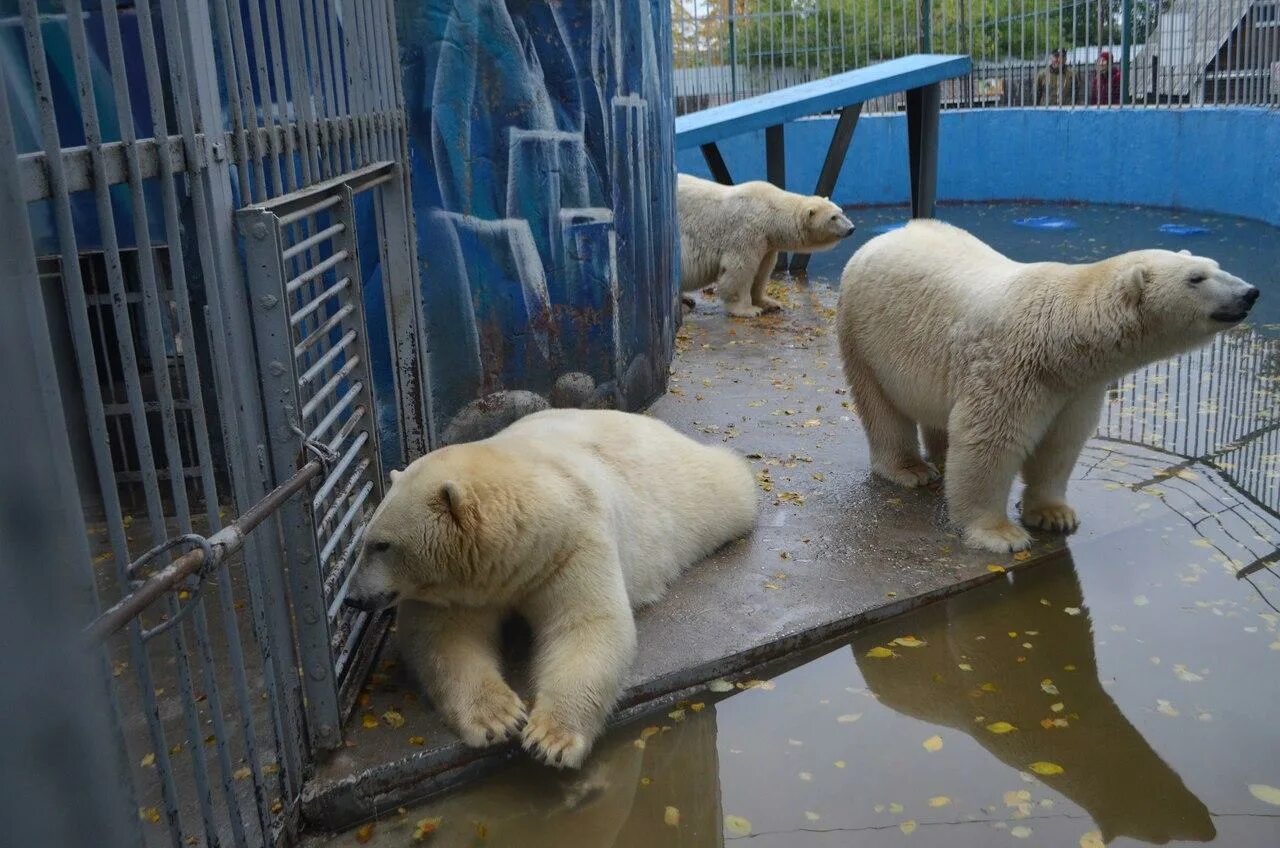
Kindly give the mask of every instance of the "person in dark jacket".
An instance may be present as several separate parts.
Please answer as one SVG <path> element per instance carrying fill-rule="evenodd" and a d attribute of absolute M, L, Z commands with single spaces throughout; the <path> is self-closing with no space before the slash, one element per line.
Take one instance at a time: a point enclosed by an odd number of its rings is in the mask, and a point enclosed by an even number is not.
<path fill-rule="evenodd" d="M 1089 104 L 1094 105 L 1118 105 L 1121 101 L 1121 70 L 1113 65 L 1110 51 L 1102 51 L 1099 55 L 1092 78 L 1089 95 Z"/>
<path fill-rule="evenodd" d="M 1050 106 L 1068 106 L 1079 102 L 1077 96 L 1084 93 L 1077 90 L 1082 84 L 1077 79 L 1075 72 L 1065 64 L 1066 51 L 1060 48 L 1050 52 L 1048 65 L 1038 73 L 1035 82 L 1035 101 L 1037 105 Z"/>

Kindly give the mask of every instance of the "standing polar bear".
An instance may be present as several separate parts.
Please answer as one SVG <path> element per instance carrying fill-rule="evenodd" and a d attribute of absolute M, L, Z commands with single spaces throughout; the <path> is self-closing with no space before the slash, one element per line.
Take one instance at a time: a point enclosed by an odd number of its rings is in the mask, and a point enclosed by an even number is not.
<path fill-rule="evenodd" d="M 1134 251 L 1091 264 L 1017 263 L 965 232 L 941 222 L 922 220 L 868 241 L 850 260 L 843 273 L 836 320 L 843 363 L 870 446 L 874 472 L 910 488 L 937 478 L 936 464 L 945 460 L 945 490 L 951 519 L 962 528 L 967 543 L 1001 553 L 1029 547 L 1030 535 L 1008 519 L 1006 510 L 1013 479 L 1020 469 L 1026 485 L 1021 506 L 1023 524 L 1050 530 L 1072 531 L 1080 522 L 1065 498 L 1068 479 L 1081 448 L 1094 430 L 1108 382 L 1140 366 L 1201 344 L 1214 334 L 1245 319 L 1259 292 L 1209 259 L 1161 250 Z M 930 462 L 920 456 L 917 425 Z"/>
<path fill-rule="evenodd" d="M 753 528 L 756 514 L 756 484 L 746 461 L 725 447 L 704 446 L 645 416 L 612 411 L 548 410 L 525 417 L 489 439 L 442 448 L 391 474 L 392 486 L 366 527 L 360 561 L 348 595 L 354 605 L 374 610 L 398 601 L 398 635 L 402 654 L 447 722 L 469 746 L 500 743 L 522 728 L 523 746 L 546 764 L 575 768 L 582 763 L 618 696 L 637 643 L 632 609 L 658 600 L 682 569 Z M 531 712 L 502 677 L 499 641 L 500 622 L 513 611 L 528 619 L 534 634 Z"/>
<path fill-rule="evenodd" d="M 826 198 L 793 194 L 766 182 L 754 181 L 732 187 L 684 174 L 678 174 L 677 200 L 681 246 L 682 290 L 689 293 L 714 285 L 729 315 L 752 318 L 764 311 L 780 308 L 781 304 L 764 293 L 779 252 L 817 252 L 832 248 L 856 229 L 839 207 Z"/>

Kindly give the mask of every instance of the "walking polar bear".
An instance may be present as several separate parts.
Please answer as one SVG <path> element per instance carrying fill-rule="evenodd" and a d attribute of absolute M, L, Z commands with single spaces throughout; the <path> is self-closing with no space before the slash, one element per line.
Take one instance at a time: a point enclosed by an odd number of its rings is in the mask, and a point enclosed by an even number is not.
<path fill-rule="evenodd" d="M 817 252 L 830 249 L 856 229 L 839 207 L 826 198 L 793 194 L 766 182 L 754 181 L 730 187 L 681 173 L 677 181 L 677 202 L 681 243 L 682 291 L 697 291 L 713 284 L 729 315 L 751 318 L 782 305 L 764 293 L 779 252 Z"/>
<path fill-rule="evenodd" d="M 1095 429 L 1108 382 L 1140 366 L 1196 346 L 1246 318 L 1259 291 L 1202 256 L 1158 250 L 1135 251 L 1090 264 L 1021 263 L 1010 260 L 966 232 L 938 221 L 920 220 L 871 240 L 854 254 L 843 272 L 836 321 L 843 363 L 870 446 L 874 473 L 907 487 L 919 486 L 939 476 L 935 465 L 945 460 L 945 492 L 950 514 L 969 544 L 1001 553 L 1029 547 L 1030 534 L 1009 520 L 1006 509 L 1014 477 L 1020 470 L 1025 483 L 1020 516 L 1027 526 L 1070 532 L 1080 523 L 1066 499 L 1067 481 L 1083 444 Z M 920 456 L 917 427 L 921 433 L 929 462 Z"/>
<path fill-rule="evenodd" d="M 407 666 L 418 677 L 443 717 L 467 745 L 499 744 L 522 729 L 523 747 L 548 765 L 579 767 L 617 698 L 637 643 L 632 609 L 659 600 L 670 581 L 686 567 L 748 531 L 755 525 L 757 488 L 747 462 L 727 448 L 702 445 L 645 416 L 617 411 L 548 410 L 525 417 L 489 439 L 441 448 L 392 473 L 390 490 L 368 523 L 349 598 L 354 605 L 377 610 L 398 601 L 398 639 Z M 500 622 L 513 611 L 528 619 L 534 634 L 531 712 L 503 678 L 499 642 Z"/>

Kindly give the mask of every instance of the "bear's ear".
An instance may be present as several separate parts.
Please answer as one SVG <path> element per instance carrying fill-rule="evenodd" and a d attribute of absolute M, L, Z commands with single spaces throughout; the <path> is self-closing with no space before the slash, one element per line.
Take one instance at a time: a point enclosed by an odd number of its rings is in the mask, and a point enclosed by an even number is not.
<path fill-rule="evenodd" d="M 1148 282 L 1148 270 L 1145 265 L 1138 264 L 1121 272 L 1117 282 L 1121 293 L 1125 301 L 1133 305 L 1140 303 L 1142 299 L 1144 290 Z"/>
<path fill-rule="evenodd" d="M 447 481 L 442 486 L 440 492 L 440 498 L 443 505 L 457 525 L 465 531 L 472 531 L 479 518 L 477 507 L 472 498 L 468 496 L 461 485 L 453 481 Z"/>
<path fill-rule="evenodd" d="M 1178 254 L 1184 256 L 1190 256 L 1194 255 L 1187 249 L 1183 249 L 1179 251 L 1178 250 Z"/>
<path fill-rule="evenodd" d="M 392 468 L 389 472 L 389 478 L 392 484 L 393 484 L 398 480 L 402 473 L 402 472 Z"/>
<path fill-rule="evenodd" d="M 807 211 L 806 216 L 808 219 L 812 219 L 817 213 L 818 209 L 816 205 L 810 205 Z"/>

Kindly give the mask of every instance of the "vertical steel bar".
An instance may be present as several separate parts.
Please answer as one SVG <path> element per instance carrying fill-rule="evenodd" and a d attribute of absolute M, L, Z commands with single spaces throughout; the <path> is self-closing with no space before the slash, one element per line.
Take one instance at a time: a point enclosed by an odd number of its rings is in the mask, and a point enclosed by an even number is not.
<path fill-rule="evenodd" d="M 241 183 L 241 196 L 247 199 L 267 197 L 266 167 L 264 141 L 259 129 L 262 122 L 258 115 L 265 116 L 268 105 L 266 98 L 269 94 L 268 80 L 260 76 L 256 98 L 249 63 L 248 49 L 238 0 L 227 0 L 221 3 L 214 0 L 213 7 L 218 20 L 219 36 L 224 46 L 223 63 L 226 67 L 228 106 L 234 120 L 239 123 L 238 134 L 251 133 L 251 138 L 238 143 L 238 153 L 247 159 L 250 144 L 254 153 L 253 184 L 256 194 L 251 193 L 249 182 Z M 241 87 L 238 93 L 231 84 L 237 77 Z M 258 3 L 254 0 L 248 4 L 256 13 Z M 243 180 L 244 168 L 239 171 Z"/>
<path fill-rule="evenodd" d="M 319 154 L 322 166 L 320 173 L 327 179 L 339 173 L 338 164 L 339 157 L 336 153 L 336 141 L 330 119 L 334 112 L 331 82 L 326 73 L 326 66 L 321 57 L 320 40 L 315 15 L 314 3 L 310 0 L 298 0 L 301 34 L 304 44 L 308 81 L 320 89 L 309 98 L 324 110 L 316 119 L 319 142 Z"/>
<path fill-rule="evenodd" d="M 338 24 L 336 16 L 337 3 L 332 0 L 318 0 L 322 10 L 319 14 L 322 36 L 323 49 L 328 51 L 327 65 L 334 93 L 335 125 L 340 141 L 339 147 L 341 162 L 337 170 L 342 173 L 353 168 L 352 155 L 352 125 L 344 76 L 342 66 L 342 56 L 338 39 Z"/>
<path fill-rule="evenodd" d="M 343 0 L 346 12 L 341 23 L 341 32 L 343 47 L 343 65 L 345 85 L 354 122 L 354 144 L 355 158 L 354 167 L 365 167 L 371 160 L 365 115 L 368 110 L 366 90 L 359 80 L 359 68 L 362 61 L 361 51 L 354 40 L 354 32 L 356 28 L 355 13 L 352 7 L 352 0 Z"/>
<path fill-rule="evenodd" d="M 317 129 L 305 56 L 298 17 L 290 12 L 296 12 L 299 0 L 283 0 L 285 13 L 282 18 L 284 41 L 285 63 L 289 76 L 289 102 L 292 106 L 292 120 L 298 131 L 298 145 L 304 185 L 309 185 L 321 179 L 321 172 L 318 157 Z"/>
<path fill-rule="evenodd" d="M 249 6 L 250 16 L 249 26 L 257 72 L 259 107 L 261 114 L 260 124 L 265 128 L 270 159 L 270 169 L 273 180 L 271 193 L 277 195 L 286 192 L 280 159 L 282 142 L 278 137 L 278 130 L 287 126 L 287 118 L 281 115 L 281 107 L 284 101 L 283 82 L 278 76 L 273 77 L 269 71 L 263 26 L 262 5 L 258 2 L 250 2 Z M 242 31 L 244 25 L 237 15 Z"/>
<path fill-rule="evenodd" d="M 242 210 L 235 216 L 245 239 L 246 264 L 255 308 L 254 330 L 263 371 L 269 439 L 269 458 L 276 480 L 287 479 L 304 445 L 293 429 L 301 426 L 299 397 L 281 254 L 283 248 L 277 217 L 268 211 L 252 208 Z M 285 547 L 291 552 L 289 579 L 297 627 L 297 638 L 308 717 L 307 729 L 312 745 L 326 750 L 342 744 L 336 686 L 329 646 L 329 628 L 324 603 L 317 543 L 309 511 L 295 498 L 280 510 Z"/>
<path fill-rule="evenodd" d="M 938 130 L 940 102 L 940 85 L 935 83 L 907 91 L 907 122 L 912 208 L 912 215 L 916 218 L 933 218 L 936 181 Z"/>

